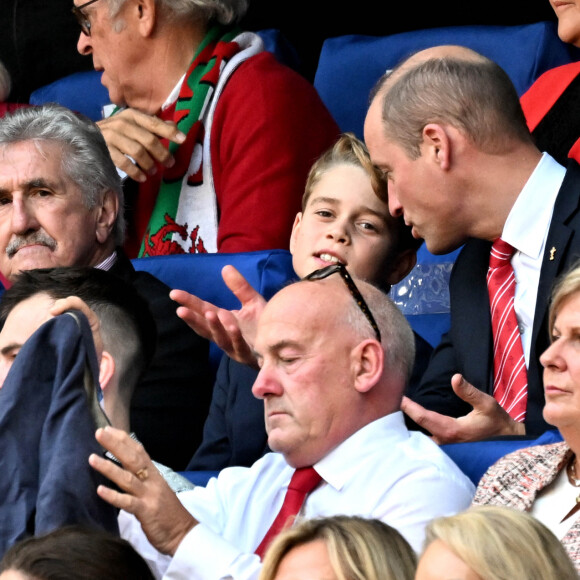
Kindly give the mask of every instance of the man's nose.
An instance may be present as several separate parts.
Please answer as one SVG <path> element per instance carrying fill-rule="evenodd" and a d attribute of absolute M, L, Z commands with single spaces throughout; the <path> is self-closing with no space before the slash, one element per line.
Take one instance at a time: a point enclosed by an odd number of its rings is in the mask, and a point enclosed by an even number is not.
<path fill-rule="evenodd" d="M 398 217 L 403 215 L 403 207 L 398 198 L 395 188 L 389 185 L 388 194 L 388 205 L 390 214 L 394 217 Z"/>
<path fill-rule="evenodd" d="M 21 234 L 38 229 L 39 225 L 34 212 L 30 207 L 26 200 L 22 199 L 14 199 L 12 205 L 12 212 L 11 219 L 12 233 Z"/>
<path fill-rule="evenodd" d="M 0 388 L 2 388 L 9 370 L 13 363 L 9 363 L 5 360 L 0 360 Z"/>
<path fill-rule="evenodd" d="M 81 30 L 77 44 L 77 51 L 82 55 L 88 55 L 92 53 L 91 37 L 86 35 Z"/>
<path fill-rule="evenodd" d="M 282 390 L 279 382 L 276 378 L 272 370 L 268 365 L 264 364 L 260 370 L 252 388 L 252 392 L 254 396 L 260 399 L 264 399 L 269 395 L 279 395 Z"/>

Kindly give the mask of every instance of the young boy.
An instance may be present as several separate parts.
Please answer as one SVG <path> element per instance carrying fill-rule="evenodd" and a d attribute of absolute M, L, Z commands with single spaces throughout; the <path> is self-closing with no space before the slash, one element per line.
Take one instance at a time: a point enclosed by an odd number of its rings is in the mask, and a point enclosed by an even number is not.
<path fill-rule="evenodd" d="M 402 220 L 394 218 L 389 214 L 387 203 L 387 185 L 382 174 L 371 162 L 365 145 L 352 134 L 343 134 L 333 147 L 317 160 L 309 173 L 302 204 L 302 212 L 297 214 L 290 239 L 290 248 L 295 273 L 301 278 L 322 267 L 339 262 L 345 265 L 352 275 L 372 283 L 386 292 L 407 275 L 416 263 L 416 253 L 422 241 L 414 239 Z M 203 441 L 188 466 L 188 470 L 218 470 L 231 465 L 249 466 L 267 451 L 262 401 L 252 395 L 251 388 L 258 372 L 251 348 L 255 325 L 265 300 L 251 288 L 232 266 L 224 267 L 224 279 L 243 304 L 241 310 L 234 313 L 218 309 L 182 291 L 172 290 L 171 297 L 182 305 L 177 313 L 199 333 L 217 342 L 230 356 L 224 356 L 218 370 L 209 414 L 205 424 Z M 416 335 L 416 362 L 410 385 L 418 381 L 426 365 L 431 349 L 428 343 Z"/>

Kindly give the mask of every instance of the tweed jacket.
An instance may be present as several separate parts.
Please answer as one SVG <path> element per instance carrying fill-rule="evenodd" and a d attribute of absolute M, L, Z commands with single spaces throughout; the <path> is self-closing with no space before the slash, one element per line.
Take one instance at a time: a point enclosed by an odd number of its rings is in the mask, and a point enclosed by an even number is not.
<path fill-rule="evenodd" d="M 509 454 L 500 459 L 488 469 L 478 484 L 472 505 L 497 505 L 510 507 L 522 511 L 530 511 L 538 493 L 552 482 L 566 465 L 573 453 L 565 442 L 558 443 L 528 447 Z M 580 573 L 580 516 L 576 514 L 576 521 L 562 539 L 563 545 Z"/>

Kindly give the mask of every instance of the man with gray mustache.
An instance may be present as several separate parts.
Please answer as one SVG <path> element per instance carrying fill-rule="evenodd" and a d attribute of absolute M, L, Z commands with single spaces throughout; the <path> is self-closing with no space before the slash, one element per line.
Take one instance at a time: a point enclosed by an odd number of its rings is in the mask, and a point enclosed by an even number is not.
<path fill-rule="evenodd" d="M 39 245 L 45 246 L 53 251 L 56 249 L 56 241 L 50 236 L 43 231 L 40 230 L 26 235 L 14 235 L 6 248 L 6 254 L 11 260 L 17 252 L 22 248 L 26 246 Z"/>
<path fill-rule="evenodd" d="M 176 314 L 176 305 L 169 297 L 170 288 L 148 273 L 136 271 L 122 249 L 125 231 L 121 182 L 101 133 L 95 124 L 63 107 L 48 105 L 20 109 L 0 119 L 0 272 L 8 285 L 19 271 L 41 268 L 76 266 L 90 266 L 107 270 L 130 282 L 147 301 L 157 324 L 158 340 L 154 358 L 136 389 L 131 408 L 131 427 L 157 460 L 176 470 L 184 469 L 201 440 L 203 424 L 209 408 L 212 385 L 208 355 L 209 344 L 189 328 Z"/>

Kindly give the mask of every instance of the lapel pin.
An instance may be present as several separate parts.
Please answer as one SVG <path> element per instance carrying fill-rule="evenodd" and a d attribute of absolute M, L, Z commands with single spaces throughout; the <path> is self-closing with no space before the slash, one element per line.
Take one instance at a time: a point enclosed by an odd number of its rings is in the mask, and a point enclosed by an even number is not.
<path fill-rule="evenodd" d="M 554 247 L 553 246 L 550 250 L 550 255 L 549 260 L 552 261 L 554 260 L 554 256 L 556 252 L 556 248 Z"/>

